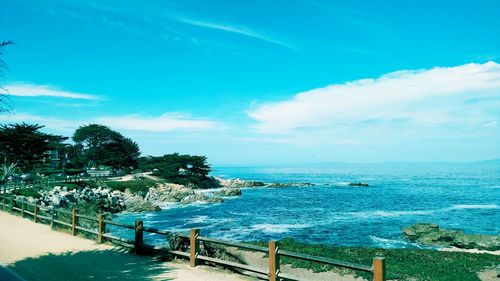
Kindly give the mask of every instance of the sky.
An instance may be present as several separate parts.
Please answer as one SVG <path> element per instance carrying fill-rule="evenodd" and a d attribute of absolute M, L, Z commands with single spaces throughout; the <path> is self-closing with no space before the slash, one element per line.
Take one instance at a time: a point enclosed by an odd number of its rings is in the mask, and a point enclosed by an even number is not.
<path fill-rule="evenodd" d="M 78 126 L 94 123 L 104 124 L 135 140 L 140 145 L 143 155 L 160 155 L 174 152 L 205 155 L 213 165 L 255 165 L 341 162 L 362 163 L 393 161 L 431 162 L 440 161 L 476 161 L 500 157 L 500 0 L 462 1 L 333 1 L 307 0 L 285 1 L 220 1 L 40 0 L 0 0 L 0 40 L 11 40 L 16 43 L 4 48 L 3 60 L 10 66 L 0 81 L 9 93 L 14 112 L 0 114 L 0 123 L 25 122 L 43 124 L 45 132 L 70 136 Z"/>

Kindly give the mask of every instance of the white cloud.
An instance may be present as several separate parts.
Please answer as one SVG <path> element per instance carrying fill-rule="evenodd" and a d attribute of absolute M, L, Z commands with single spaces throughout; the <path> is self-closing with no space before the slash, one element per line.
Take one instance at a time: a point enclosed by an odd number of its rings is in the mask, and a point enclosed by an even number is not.
<path fill-rule="evenodd" d="M 283 46 L 293 50 L 298 51 L 298 49 L 293 46 L 289 44 L 279 40 L 273 39 L 265 35 L 250 29 L 246 27 L 238 27 L 226 24 L 222 24 L 203 21 L 194 20 L 185 18 L 175 17 L 174 20 L 180 23 L 211 29 L 223 31 L 237 34 L 249 37 L 270 43 Z"/>
<path fill-rule="evenodd" d="M 167 113 L 156 117 L 136 115 L 114 116 L 107 116 L 96 118 L 94 121 L 98 123 L 107 125 L 113 128 L 127 130 L 158 132 L 163 132 L 179 130 L 208 130 L 219 129 L 222 127 L 217 123 L 211 120 L 191 118 L 177 114 Z"/>
<path fill-rule="evenodd" d="M 9 95 L 16 96 L 31 97 L 44 96 L 64 98 L 74 99 L 95 100 L 101 99 L 97 96 L 93 95 L 74 92 L 65 91 L 53 86 L 45 85 L 37 85 L 26 83 L 13 83 L 5 86 L 9 94 Z"/>
<path fill-rule="evenodd" d="M 67 120 L 47 116 L 43 116 L 35 115 L 27 113 L 14 113 L 12 114 L 0 114 L 0 123 L 19 123 L 23 122 L 28 123 L 35 123 L 46 126 L 48 128 L 60 132 L 69 132 L 73 131 L 81 125 L 81 121 Z"/>
<path fill-rule="evenodd" d="M 437 67 L 429 70 L 399 71 L 387 74 L 375 79 L 364 79 L 320 88 L 297 94 L 293 98 L 280 102 L 264 104 L 248 112 L 249 116 L 258 122 L 255 127 L 262 133 L 288 132 L 300 129 L 349 128 L 354 130 L 354 125 L 392 123 L 409 123 L 413 126 L 428 127 L 450 126 L 459 124 L 464 125 L 470 124 L 476 127 L 480 124 L 499 118 L 498 106 L 500 101 L 500 65 L 494 62 L 481 64 L 468 64 L 455 67 Z M 475 102 L 468 103 L 469 99 L 490 100 L 488 104 Z"/>
<path fill-rule="evenodd" d="M 202 119 L 189 118 L 182 115 L 169 113 L 161 115 L 157 117 L 146 117 L 138 115 L 112 116 L 104 116 L 80 120 L 63 119 L 52 117 L 35 115 L 27 113 L 15 113 L 13 114 L 6 114 L 0 115 L 0 122 L 5 123 L 15 123 L 19 122 L 38 123 L 45 126 L 49 129 L 64 132 L 73 131 L 80 126 L 93 123 L 103 124 L 117 130 L 122 130 L 148 132 L 166 132 L 184 130 L 218 130 L 223 129 L 223 125 L 213 121 Z"/>

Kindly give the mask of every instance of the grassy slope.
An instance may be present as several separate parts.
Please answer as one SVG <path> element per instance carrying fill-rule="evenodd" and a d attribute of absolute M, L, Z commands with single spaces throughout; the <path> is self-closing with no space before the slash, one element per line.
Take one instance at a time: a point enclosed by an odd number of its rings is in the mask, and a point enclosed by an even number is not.
<path fill-rule="evenodd" d="M 320 245 L 315 245 L 305 244 L 297 242 L 292 239 L 283 239 L 279 244 L 282 249 L 335 259 L 370 265 L 374 256 L 382 256 L 386 258 L 387 262 L 387 279 L 410 280 L 448 280 L 458 281 L 479 280 L 476 272 L 486 269 L 491 268 L 500 263 L 500 257 L 488 254 L 476 254 L 453 252 L 444 252 L 429 250 L 407 249 L 389 249 L 367 248 L 345 247 L 332 247 Z M 332 270 L 334 267 L 288 258 L 281 258 L 282 263 L 290 264 L 295 267 L 311 269 L 317 272 Z M 356 272 L 357 275 L 367 278 L 371 275 L 360 272 Z"/>

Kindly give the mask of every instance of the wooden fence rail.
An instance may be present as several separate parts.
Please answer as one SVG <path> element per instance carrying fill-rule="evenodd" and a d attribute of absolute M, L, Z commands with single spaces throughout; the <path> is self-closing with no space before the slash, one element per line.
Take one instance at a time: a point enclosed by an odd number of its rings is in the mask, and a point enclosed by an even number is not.
<path fill-rule="evenodd" d="M 101 182 L 111 178 L 115 178 L 115 176 L 106 176 L 100 175 L 98 176 L 89 176 L 87 177 L 73 176 L 62 178 L 56 179 L 58 178 L 42 178 L 27 180 L 16 180 L 10 181 L 4 184 L 3 183 L 3 188 L 0 188 L 0 194 L 5 194 L 8 192 L 6 191 L 22 189 L 30 186 L 37 185 L 48 186 L 46 185 L 60 183 L 62 184 L 67 183 L 90 182 Z"/>
<path fill-rule="evenodd" d="M 241 270 L 255 273 L 271 281 L 284 280 L 300 280 L 280 271 L 280 257 L 286 257 L 371 273 L 374 281 L 386 281 L 386 260 L 382 257 L 374 257 L 371 265 L 367 265 L 298 253 L 280 249 L 278 241 L 269 241 L 268 248 L 256 245 L 226 241 L 200 236 L 200 229 L 191 229 L 190 235 L 183 235 L 144 226 L 142 220 L 136 220 L 134 225 L 127 224 L 105 219 L 101 213 L 95 217 L 79 214 L 75 208 L 70 211 L 52 208 L 43 208 L 36 204 L 14 198 L 4 193 L 0 195 L 0 209 L 9 212 L 19 212 L 22 217 L 33 217 L 34 222 L 48 223 L 53 228 L 57 225 L 67 228 L 74 237 L 79 231 L 94 235 L 97 243 L 101 243 L 107 240 L 122 246 L 133 248 L 136 253 L 141 254 L 149 252 L 161 252 L 188 259 L 191 267 L 195 267 L 202 262 L 221 265 L 227 268 Z M 268 268 L 264 269 L 253 266 L 201 255 L 200 250 L 200 242 L 208 243 L 268 254 Z M 174 235 L 189 242 L 188 252 L 179 251 L 157 246 L 149 245 L 144 242 L 144 232 L 152 233 L 160 235 Z M 106 225 L 110 225 L 134 231 L 134 240 L 115 236 L 106 232 Z M 82 218 L 96 224 L 96 229 L 91 229 L 78 225 Z M 58 218 L 59 213 L 67 215 L 70 221 L 66 222 Z"/>

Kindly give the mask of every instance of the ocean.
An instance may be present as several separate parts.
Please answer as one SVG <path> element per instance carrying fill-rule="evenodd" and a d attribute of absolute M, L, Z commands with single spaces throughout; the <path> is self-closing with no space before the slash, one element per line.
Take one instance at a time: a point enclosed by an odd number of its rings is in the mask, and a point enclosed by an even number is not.
<path fill-rule="evenodd" d="M 406 241 L 402 238 L 402 228 L 420 222 L 435 223 L 444 228 L 457 229 L 470 233 L 500 235 L 500 164 L 409 164 L 392 163 L 368 165 L 337 164 L 326 167 L 267 168 L 263 167 L 215 167 L 211 175 L 226 178 L 237 178 L 270 182 L 300 182 L 314 183 L 316 186 L 300 187 L 272 188 L 263 187 L 242 189 L 242 196 L 229 198 L 220 204 L 199 204 L 187 206 L 176 205 L 158 212 L 119 215 L 114 219 L 129 223 L 141 218 L 146 226 L 173 231 L 184 232 L 192 228 L 199 228 L 203 236 L 236 241 L 263 241 L 290 237 L 302 242 L 340 246 L 362 246 L 392 248 L 421 248 L 422 246 Z M 154 234 L 144 236 L 147 241 L 156 244 L 165 242 L 165 238 Z M 111 228 L 111 232 L 121 236 L 134 237 L 132 231 Z M 352 187 L 347 185 L 351 182 L 369 183 L 370 187 Z"/>

